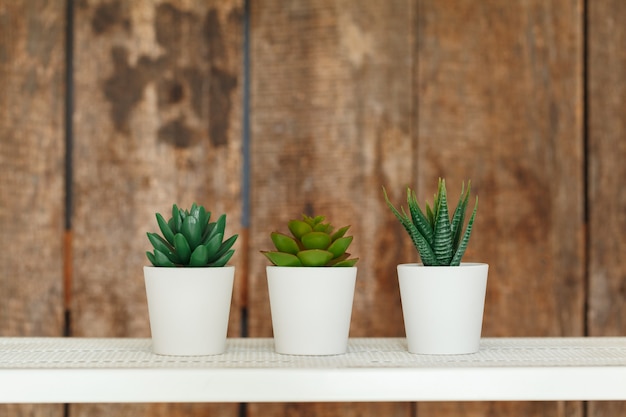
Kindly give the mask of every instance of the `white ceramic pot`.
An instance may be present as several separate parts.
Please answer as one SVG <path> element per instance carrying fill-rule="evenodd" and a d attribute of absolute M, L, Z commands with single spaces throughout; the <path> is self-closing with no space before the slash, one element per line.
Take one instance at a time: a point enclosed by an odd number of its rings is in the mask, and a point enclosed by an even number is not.
<path fill-rule="evenodd" d="M 421 354 L 463 354 L 474 353 L 479 350 L 488 272 L 488 264 L 480 263 L 463 263 L 459 266 L 424 266 L 420 264 L 402 264 L 397 266 L 404 321 L 409 352 Z"/>
<path fill-rule="evenodd" d="M 225 347 L 233 288 L 235 267 L 229 266 L 214 268 L 176 268 L 144 266 L 144 273 L 153 346 L 153 352 L 157 354 L 182 356 L 193 355 L 208 355 L 224 353 Z"/>
<path fill-rule="evenodd" d="M 345 353 L 347 348 L 357 271 L 357 267 L 291 267 L 267 266 L 267 273 L 271 314 L 276 352 L 283 354 L 304 355 L 333 355 Z"/>

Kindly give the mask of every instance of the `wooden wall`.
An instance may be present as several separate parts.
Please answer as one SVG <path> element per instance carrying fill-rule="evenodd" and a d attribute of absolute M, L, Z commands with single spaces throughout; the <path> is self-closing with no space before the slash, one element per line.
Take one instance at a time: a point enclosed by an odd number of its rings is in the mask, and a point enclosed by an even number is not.
<path fill-rule="evenodd" d="M 407 184 L 415 188 L 421 200 L 431 198 L 438 176 L 444 176 L 453 195 L 468 178 L 481 202 L 467 259 L 491 264 L 483 336 L 626 336 L 626 194 L 624 190 L 626 146 L 626 4 L 620 0 L 485 0 L 294 1 L 266 0 L 70 0 L 66 3 L 37 0 L 10 0 L 0 3 L 0 267 L 0 336 L 149 337 L 142 270 L 149 245 L 144 232 L 155 229 L 154 212 L 196 201 L 228 216 L 228 231 L 241 234 L 233 260 L 237 273 L 229 336 L 271 337 L 264 258 L 258 252 L 269 247 L 269 233 L 300 213 L 326 214 L 335 224 L 352 224 L 354 254 L 360 257 L 351 336 L 404 336 L 395 266 L 418 259 L 410 242 L 382 201 L 382 185 L 399 205 Z M 319 404 L 173 404 L 0 406 L 0 415 L 19 416 L 361 416 L 616 416 L 626 414 L 624 403 L 521 403 Z"/>

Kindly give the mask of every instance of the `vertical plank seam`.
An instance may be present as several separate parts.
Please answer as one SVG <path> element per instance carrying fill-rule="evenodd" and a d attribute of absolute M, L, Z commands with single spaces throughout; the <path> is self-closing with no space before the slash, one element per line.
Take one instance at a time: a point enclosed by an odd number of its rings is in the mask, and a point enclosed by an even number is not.
<path fill-rule="evenodd" d="M 250 213 L 250 101 L 250 7 L 249 0 L 243 0 L 243 20 L 242 24 L 243 34 L 242 56 L 243 66 L 242 121 L 242 221 L 242 247 L 244 255 L 242 265 L 244 281 L 240 291 L 241 325 L 241 337 L 248 337 L 248 309 L 249 263 L 250 252 L 249 241 Z"/>
<path fill-rule="evenodd" d="M 65 150 L 64 173 L 64 237 L 63 248 L 64 252 L 63 267 L 63 291 L 64 295 L 63 304 L 64 313 L 63 336 L 69 338 L 72 334 L 71 309 L 72 305 L 73 259 L 73 237 L 72 233 L 73 205 L 73 146 L 74 138 L 73 125 L 74 103 L 74 76 L 73 72 L 74 56 L 74 0 L 66 0 L 65 18 L 66 22 L 65 31 L 65 86 L 64 115 L 64 134 Z M 63 417 L 71 417 L 70 405 L 66 403 L 63 407 Z"/>
<path fill-rule="evenodd" d="M 590 255 L 589 222 L 590 194 L 589 196 L 590 184 L 589 159 L 588 155 L 590 146 L 589 139 L 590 132 L 589 121 L 589 78 L 588 74 L 589 68 L 589 40 L 588 27 L 589 23 L 588 14 L 588 0 L 582 0 L 582 20 L 581 24 L 582 38 L 582 43 L 581 47 L 582 55 L 582 125 L 583 154 L 582 158 L 583 170 L 583 218 L 584 226 L 583 230 L 584 258 L 583 263 L 585 292 L 584 313 L 584 335 L 589 337 L 589 330 L 590 286 L 591 282 L 590 277 L 590 269 L 589 265 Z"/>
<path fill-rule="evenodd" d="M 419 143 L 419 72 L 419 40 L 420 34 L 419 21 L 420 17 L 419 8 L 420 4 L 419 0 L 414 0 L 409 2 L 409 15 L 410 21 L 414 23 L 411 26 L 414 33 L 410 35 L 410 39 L 413 44 L 411 48 L 412 57 L 411 58 L 411 86 L 410 84 L 411 95 L 412 117 L 409 118 L 409 136 L 412 142 L 412 160 L 415 164 L 412 167 L 414 178 L 413 180 L 416 187 L 419 185 L 418 176 L 419 178 L 419 165 L 414 161 L 418 161 Z"/>
<path fill-rule="evenodd" d="M 249 332 L 248 325 L 248 296 L 250 273 L 249 263 L 250 259 L 250 245 L 249 234 L 251 214 L 250 209 L 250 177 L 251 173 L 250 160 L 250 49 L 250 5 L 249 0 L 243 0 L 243 20 L 242 24 L 243 36 L 242 54 L 243 68 L 242 117 L 242 222 L 242 245 L 243 253 L 242 266 L 244 279 L 240 291 L 240 337 L 248 337 Z M 238 417 L 248 417 L 248 404 L 240 403 L 238 409 Z"/>
<path fill-rule="evenodd" d="M 582 130 L 583 152 L 582 158 L 583 170 L 583 220 L 584 224 L 583 229 L 583 243 L 584 247 L 583 258 L 583 264 L 584 286 L 585 295 L 583 305 L 583 334 L 589 337 L 590 329 L 590 325 L 589 320 L 591 287 L 590 250 L 589 216 L 590 200 L 590 184 L 589 159 L 588 155 L 590 146 L 589 99 L 589 6 L 588 0 L 581 0 L 581 21 L 582 43 L 581 47 L 582 71 Z M 582 401 L 582 417 L 588 417 L 590 412 L 588 401 Z"/>
<path fill-rule="evenodd" d="M 74 0 L 67 0 L 66 4 L 65 51 L 65 101 L 64 106 L 65 138 L 65 155 L 64 178 L 65 182 L 64 195 L 65 222 L 64 241 L 64 257 L 63 280 L 64 302 L 64 336 L 68 337 L 72 335 L 71 322 L 72 284 L 73 276 L 72 228 L 73 180 L 73 124 L 74 102 L 73 56 L 74 52 L 73 44 L 74 40 Z"/>

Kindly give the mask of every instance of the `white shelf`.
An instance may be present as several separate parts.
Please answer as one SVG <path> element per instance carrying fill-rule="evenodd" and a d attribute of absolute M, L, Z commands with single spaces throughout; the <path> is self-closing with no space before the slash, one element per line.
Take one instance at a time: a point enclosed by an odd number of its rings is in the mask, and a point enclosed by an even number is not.
<path fill-rule="evenodd" d="M 274 353 L 272 339 L 228 339 L 226 354 L 198 357 L 173 357 L 152 355 L 150 339 L 25 338 L 0 338 L 0 403 L 172 402 L 253 402 L 372 401 L 599 400 L 626 400 L 626 338 L 483 338 L 479 353 L 469 355 L 433 356 L 408 354 L 404 338 L 356 338 L 350 340 L 348 354 L 322 357 L 281 355 Z"/>

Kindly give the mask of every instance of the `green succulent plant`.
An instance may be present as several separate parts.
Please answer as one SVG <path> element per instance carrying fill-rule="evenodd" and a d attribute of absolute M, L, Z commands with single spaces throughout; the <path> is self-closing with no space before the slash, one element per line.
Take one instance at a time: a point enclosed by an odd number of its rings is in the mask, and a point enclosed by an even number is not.
<path fill-rule="evenodd" d="M 402 207 L 400 212 L 393 206 L 388 197 L 386 191 L 383 186 L 384 197 L 389 207 L 407 231 L 425 266 L 459 266 L 468 244 L 478 206 L 478 197 L 476 197 L 474 208 L 464 233 L 462 233 L 470 192 L 470 181 L 466 191 L 463 183 L 460 199 L 452 217 L 450 218 L 445 184 L 445 180 L 439 178 L 437 194 L 435 194 L 432 208 L 426 203 L 426 214 L 422 211 L 417 201 L 415 192 L 407 188 L 408 215 Z"/>
<path fill-rule="evenodd" d="M 234 235 L 224 241 L 224 235 L 226 223 L 226 214 L 221 215 L 216 222 L 210 222 L 211 214 L 203 206 L 193 203 L 190 210 L 179 209 L 176 204 L 173 205 L 171 217 L 167 222 L 160 213 L 156 213 L 157 222 L 163 236 L 156 233 L 147 233 L 148 238 L 154 248 L 153 252 L 145 252 L 153 266 L 160 267 L 222 267 L 228 262 L 234 253 L 234 249 L 231 248 L 239 235 Z"/>
<path fill-rule="evenodd" d="M 354 237 L 345 235 L 350 226 L 345 226 L 335 231 L 333 226 L 328 223 L 323 223 L 325 217 L 321 216 L 311 217 L 303 215 L 301 220 L 289 220 L 288 225 L 291 236 L 278 232 L 271 233 L 271 238 L 277 251 L 261 251 L 275 266 L 318 267 L 351 267 L 357 263 L 358 258 L 349 259 L 351 255 L 346 252 Z"/>

